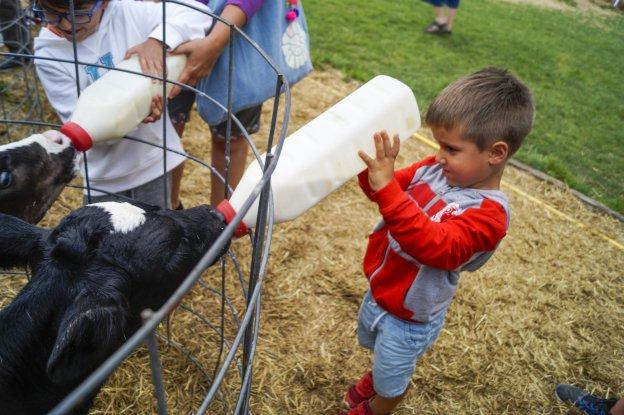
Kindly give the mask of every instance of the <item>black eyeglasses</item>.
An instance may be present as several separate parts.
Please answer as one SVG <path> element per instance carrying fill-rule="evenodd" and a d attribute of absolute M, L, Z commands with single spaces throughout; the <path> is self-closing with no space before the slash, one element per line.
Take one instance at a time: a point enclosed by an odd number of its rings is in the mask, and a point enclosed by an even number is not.
<path fill-rule="evenodd" d="M 71 23 L 72 21 L 72 17 L 70 12 L 59 12 L 47 9 L 36 3 L 31 7 L 35 18 L 48 24 L 57 25 L 64 19 Z M 104 0 L 97 0 L 93 6 L 89 10 L 83 11 L 74 11 L 74 23 L 77 25 L 86 24 L 90 22 L 93 16 L 102 5 Z"/>

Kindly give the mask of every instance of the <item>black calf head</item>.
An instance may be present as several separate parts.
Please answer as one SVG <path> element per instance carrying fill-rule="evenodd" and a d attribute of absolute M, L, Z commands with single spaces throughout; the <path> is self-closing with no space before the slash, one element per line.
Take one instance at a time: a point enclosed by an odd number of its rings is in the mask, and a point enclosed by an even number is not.
<path fill-rule="evenodd" d="M 12 303 L 0 312 L 0 413 L 46 413 L 68 394 L 141 326 L 140 312 L 146 308 L 159 309 L 224 230 L 225 222 L 211 207 L 205 206 L 180 211 L 150 210 L 127 203 L 106 202 L 83 207 L 71 213 L 54 230 L 45 230 L 10 216 L 0 214 L 0 250 L 6 258 L 0 265 L 30 264 L 33 270 L 32 278 Z M 86 413 L 90 403 L 86 403 L 77 413 Z"/>
<path fill-rule="evenodd" d="M 46 373 L 52 382 L 60 385 L 81 381 L 126 340 L 126 331 L 130 310 L 124 291 L 127 291 L 127 276 L 115 272 L 108 267 L 91 267 L 87 281 L 75 281 L 79 287 L 77 295 L 64 312 L 59 324 L 56 338 L 46 365 Z"/>
<path fill-rule="evenodd" d="M 75 160 L 77 153 L 69 139 L 59 132 L 50 130 L 42 134 L 36 134 L 19 141 L 0 146 L 0 212 L 9 214 L 20 218 L 32 223 L 37 223 L 56 199 L 65 185 L 73 179 L 75 170 Z"/>
<path fill-rule="evenodd" d="M 48 258 L 39 263 L 31 279 L 12 303 L 0 312 L 0 413 L 22 414 L 26 415 L 47 413 L 57 404 L 125 341 L 130 319 L 130 310 L 127 300 L 128 278 L 105 264 L 93 263 L 83 270 L 68 271 L 55 261 Z M 87 414 L 90 399 L 72 414 Z"/>
<path fill-rule="evenodd" d="M 207 206 L 179 211 L 148 211 L 128 203 L 105 202 L 84 207 L 67 216 L 49 235 L 50 256 L 57 266 L 70 272 L 75 280 L 71 283 L 79 287 L 77 295 L 65 312 L 46 370 L 51 379 L 56 382 L 63 382 L 84 377 L 94 369 L 123 342 L 128 334 L 132 334 L 140 325 L 140 312 L 146 308 L 158 309 L 179 285 L 199 259 L 212 245 L 225 227 L 223 219 Z"/>

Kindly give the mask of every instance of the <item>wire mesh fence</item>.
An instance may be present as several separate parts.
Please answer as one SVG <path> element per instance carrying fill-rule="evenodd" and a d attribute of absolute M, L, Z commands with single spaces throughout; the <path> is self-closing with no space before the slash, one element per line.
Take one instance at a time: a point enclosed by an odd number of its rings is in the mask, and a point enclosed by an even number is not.
<path fill-rule="evenodd" d="M 168 0 L 162 2 L 162 28 L 167 21 L 167 4 L 175 4 L 194 9 L 228 25 L 230 29 L 227 103 L 222 104 L 196 88 L 166 80 L 164 76 L 154 78 L 162 82 L 164 97 L 167 83 L 174 83 L 219 107 L 227 115 L 225 172 L 222 176 L 202 157 L 178 151 L 167 145 L 167 129 L 163 128 L 163 144 L 156 144 L 137 137 L 127 136 L 123 138 L 145 146 L 159 147 L 163 154 L 163 178 L 169 170 L 166 153 L 180 154 L 207 174 L 222 180 L 230 194 L 228 165 L 232 127 L 237 125 L 263 170 L 264 174 L 235 218 L 160 309 L 142 311 L 143 325 L 114 353 L 110 356 L 77 388 L 52 410 L 50 414 L 69 414 L 82 404 L 131 358 L 142 363 L 143 369 L 131 370 L 130 377 L 141 383 L 148 376 L 153 384 L 151 396 L 143 396 L 158 413 L 222 413 L 245 414 L 250 412 L 249 403 L 253 374 L 252 367 L 258 335 L 263 282 L 265 278 L 273 228 L 273 209 L 270 186 L 270 177 L 276 166 L 287 129 L 290 110 L 290 89 L 287 81 L 268 55 L 241 30 L 213 13 L 183 2 Z M 31 25 L 28 12 L 13 2 L 11 15 L 5 15 L 0 23 L 6 51 L 0 52 L 2 60 L 17 63 L 2 70 L 8 75 L 0 78 L 0 97 L 2 142 L 10 142 L 42 129 L 57 128 L 61 125 L 45 119 L 45 110 L 33 63 L 36 59 L 50 59 L 73 64 L 77 79 L 81 73 L 79 69 L 88 66 L 110 71 L 121 70 L 112 66 L 83 61 L 74 44 L 74 60 L 68 60 L 40 57 L 32 53 Z M 264 157 L 232 110 L 232 71 L 236 68 L 233 37 L 241 37 L 259 54 L 274 71 L 275 95 Z M 256 199 L 259 199 L 257 222 L 252 232 L 236 244 L 245 244 L 240 250 L 231 249 L 218 261 L 219 253 L 229 242 L 237 226 Z M 83 185 L 69 184 L 83 192 L 87 201 L 91 200 L 91 192 L 96 191 L 114 196 L 121 201 L 129 199 L 92 186 L 89 177 L 89 154 L 84 154 Z M 1 272 L 5 279 L 23 278 L 29 270 Z M 166 68 L 166 32 L 163 28 L 163 64 Z M 166 207 L 168 197 L 167 180 L 162 180 L 162 187 Z M 74 22 L 74 1 L 70 0 L 69 20 Z M 75 95 L 80 96 L 80 87 L 77 81 Z M 165 104 L 163 118 L 167 118 L 167 108 Z M 72 32 L 77 28 L 72 22 Z"/>
<path fill-rule="evenodd" d="M 32 59 L 28 57 L 32 52 L 32 37 L 30 31 L 33 24 L 26 10 L 22 9 L 17 1 L 9 1 L 3 0 L 0 4 L 0 37 L 3 52 L 19 54 L 21 56 L 4 56 L 0 64 L 0 69 L 7 74 L 0 77 L 0 109 L 2 117 L 6 119 L 43 120 L 43 112 L 40 92 L 37 86 L 36 75 Z M 8 142 L 34 132 L 36 127 L 12 123 L 1 123 L 0 128 L 0 143 Z"/>

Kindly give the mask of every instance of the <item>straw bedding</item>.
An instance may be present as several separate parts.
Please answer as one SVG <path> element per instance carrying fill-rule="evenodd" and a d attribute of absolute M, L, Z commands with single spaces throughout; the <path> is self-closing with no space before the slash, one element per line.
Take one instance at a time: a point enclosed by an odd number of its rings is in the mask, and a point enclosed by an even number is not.
<path fill-rule="evenodd" d="M 503 189 L 509 193 L 513 216 L 510 231 L 494 257 L 481 271 L 463 276 L 440 339 L 419 363 L 408 396 L 396 414 L 567 414 L 568 408 L 555 402 L 554 385 L 559 382 L 573 383 L 610 395 L 624 392 L 622 373 L 624 354 L 622 295 L 624 251 L 600 236 L 598 231 L 624 246 L 624 224 L 589 209 L 564 190 L 540 181 L 516 169 L 507 168 Z M 367 285 L 360 268 L 367 234 L 379 218 L 375 206 L 366 200 L 354 179 L 297 220 L 276 226 L 262 304 L 261 331 L 255 362 L 251 409 L 256 414 L 334 414 L 342 408 L 341 398 L 348 385 L 362 374 L 370 364 L 370 355 L 358 347 L 355 334 L 357 311 Z M 92 414 L 156 414 L 146 352 L 143 347 L 118 369 L 97 398 Z M 188 413 L 197 407 L 211 382 L 176 349 L 160 341 L 170 413 Z M 319 70 L 294 88 L 290 132 L 296 129 L 357 87 L 356 83 L 343 81 L 340 72 Z M 189 312 L 178 309 L 171 318 L 171 338 L 191 351 L 211 376 L 219 354 L 219 336 Z M 209 171 L 188 163 L 181 196 L 186 206 L 208 202 Z M 220 299 L 200 286 L 183 303 L 198 311 L 217 327 L 220 323 Z M 209 160 L 208 129 L 195 115 L 183 139 L 189 153 Z M 43 223 L 50 226 L 80 203 L 79 191 L 67 189 Z M 413 138 L 403 144 L 398 163 L 401 167 L 434 151 Z M 244 308 L 241 284 L 229 263 L 225 288 L 239 316 Z M 24 278 L 4 277 L 0 279 L 0 301 L 6 305 L 24 283 Z M 231 406 L 240 379 L 233 368 L 222 389 L 222 399 Z M 585 229 L 517 193 L 517 188 L 589 226 Z M 249 240 L 235 241 L 232 248 L 246 271 L 249 263 Z M 219 288 L 221 284 L 220 268 L 215 266 L 203 277 L 208 285 Z M 255 137 L 259 146 L 266 140 L 270 105 L 265 105 L 264 129 Z M 231 315 L 225 315 L 226 339 L 232 339 L 236 328 Z M 217 399 L 208 413 L 223 413 L 223 404 Z"/>

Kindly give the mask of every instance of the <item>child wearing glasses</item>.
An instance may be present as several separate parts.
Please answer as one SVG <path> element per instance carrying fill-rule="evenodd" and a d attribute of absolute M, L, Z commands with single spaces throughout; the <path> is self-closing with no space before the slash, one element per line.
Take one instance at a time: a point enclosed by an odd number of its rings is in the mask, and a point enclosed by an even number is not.
<path fill-rule="evenodd" d="M 163 42 L 169 52 L 184 42 L 204 37 L 212 22 L 206 6 L 193 0 L 183 0 L 193 7 L 170 3 L 166 4 L 166 23 L 163 29 L 163 4 L 130 0 L 74 0 L 74 12 L 72 17 L 69 0 L 37 0 L 32 9 L 36 16 L 45 23 L 34 42 L 35 56 L 46 59 L 35 59 L 37 72 L 49 101 L 64 123 L 71 117 L 78 99 L 78 89 L 83 90 L 109 70 L 89 64 L 111 67 L 135 54 L 139 56 L 142 72 L 161 77 L 163 62 Z M 113 194 L 119 194 L 146 203 L 166 208 L 171 207 L 171 171 L 183 162 L 186 157 L 166 151 L 166 175 L 168 195 L 163 192 L 163 149 L 131 140 L 120 140 L 114 143 L 97 144 L 87 152 L 86 162 L 82 167 L 84 177 L 86 164 L 88 168 L 89 184 L 92 188 L 90 203 L 117 199 Z M 152 112 L 138 128 L 127 135 L 161 146 L 166 132 L 166 147 L 182 152 L 182 146 L 169 116 L 161 118 L 163 102 L 156 97 L 152 103 Z M 74 43 L 79 63 L 77 70 L 74 64 Z M 59 62 L 48 58 L 64 59 L 73 62 Z M 103 118 L 107 114 L 97 114 Z"/>

